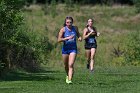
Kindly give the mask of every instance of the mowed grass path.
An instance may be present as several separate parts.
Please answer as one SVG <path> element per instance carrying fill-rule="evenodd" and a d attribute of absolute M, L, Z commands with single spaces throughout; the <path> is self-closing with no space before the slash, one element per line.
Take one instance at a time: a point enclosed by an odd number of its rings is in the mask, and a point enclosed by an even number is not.
<path fill-rule="evenodd" d="M 140 93 L 140 71 L 139 67 L 130 67 L 110 68 L 106 68 L 96 67 L 95 71 L 94 73 L 90 73 L 87 69 L 83 68 L 76 68 L 73 80 L 73 84 L 71 85 L 66 84 L 65 81 L 65 72 L 62 70 L 50 70 L 52 69 L 39 73 L 12 73 L 8 75 L 5 79 L 0 80 L 0 93 Z"/>

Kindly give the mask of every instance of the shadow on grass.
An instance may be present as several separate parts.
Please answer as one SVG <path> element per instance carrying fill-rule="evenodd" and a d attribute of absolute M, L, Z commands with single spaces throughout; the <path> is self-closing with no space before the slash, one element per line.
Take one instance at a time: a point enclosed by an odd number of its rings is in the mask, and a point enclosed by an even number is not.
<path fill-rule="evenodd" d="M 58 71 L 46 71 L 35 73 L 20 72 L 10 71 L 12 72 L 7 73 L 6 75 L 1 78 L 0 77 L 0 81 L 41 81 L 54 80 L 58 80 L 60 79 L 53 76 L 58 73 L 60 72 Z"/>
<path fill-rule="evenodd" d="M 87 82 L 83 83 L 85 82 L 81 82 L 77 84 L 81 84 L 84 85 L 82 84 L 89 86 L 89 85 L 94 87 L 101 88 L 109 88 L 114 87 L 116 86 L 105 82 L 97 82 L 95 83 L 91 82 Z"/>

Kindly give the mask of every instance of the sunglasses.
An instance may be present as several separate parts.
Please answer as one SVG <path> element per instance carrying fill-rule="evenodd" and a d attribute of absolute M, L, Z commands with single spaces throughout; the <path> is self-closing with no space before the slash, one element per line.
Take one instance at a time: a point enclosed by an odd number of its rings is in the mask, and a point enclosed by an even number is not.
<path fill-rule="evenodd" d="M 68 23 L 72 24 L 72 22 L 65 22 Z"/>

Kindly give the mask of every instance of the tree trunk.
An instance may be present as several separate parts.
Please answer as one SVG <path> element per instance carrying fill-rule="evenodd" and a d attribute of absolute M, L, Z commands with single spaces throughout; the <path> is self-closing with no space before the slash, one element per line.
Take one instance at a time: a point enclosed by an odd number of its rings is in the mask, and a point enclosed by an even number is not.
<path fill-rule="evenodd" d="M 6 69 L 10 69 L 11 67 L 11 60 L 10 59 L 11 51 L 8 47 L 7 49 L 6 53 L 7 51 L 6 58 Z"/>

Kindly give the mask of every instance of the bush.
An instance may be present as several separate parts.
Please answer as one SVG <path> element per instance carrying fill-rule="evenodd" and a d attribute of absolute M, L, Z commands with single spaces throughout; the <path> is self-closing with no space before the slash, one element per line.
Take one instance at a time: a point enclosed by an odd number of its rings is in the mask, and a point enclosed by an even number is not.
<path fill-rule="evenodd" d="M 133 0 L 134 3 L 136 8 L 136 12 L 139 13 L 140 13 L 140 0 Z"/>
<path fill-rule="evenodd" d="M 125 57 L 128 63 L 133 65 L 134 63 L 135 65 L 137 64 L 135 63 L 140 64 L 140 54 L 139 56 L 140 52 L 140 31 L 133 31 L 134 32 L 130 32 L 128 35 L 128 40 L 126 42 L 126 48 L 125 53 Z"/>
<path fill-rule="evenodd" d="M 33 71 L 40 66 L 41 63 L 47 62 L 47 53 L 53 48 L 51 43 L 50 43 L 45 35 L 43 36 L 39 35 L 38 33 L 32 32 L 28 28 L 25 24 L 24 21 L 25 23 L 23 16 L 22 17 L 22 12 L 21 10 L 24 4 L 25 3 L 21 0 L 4 0 L 0 1 L 0 29 L 1 27 L 0 34 L 0 69 L 6 69 L 19 68 L 23 68 L 27 70 Z M 3 64 L 5 65 L 2 65 Z"/>
<path fill-rule="evenodd" d="M 10 57 L 12 49 L 11 49 L 13 46 L 13 44 L 11 44 L 11 41 L 13 41 L 15 36 L 19 35 L 18 34 L 18 32 L 20 25 L 24 24 L 23 23 L 23 19 L 20 9 L 23 5 L 22 6 L 23 2 L 20 0 L 2 0 L 0 3 L 0 29 L 1 27 L 0 36 L 1 36 L 0 39 L 0 51 L 2 55 L 0 55 L 1 60 L 0 58 L 0 60 L 1 62 L 6 64 L 5 66 L 8 68 L 10 68 L 11 64 L 10 61 Z"/>

